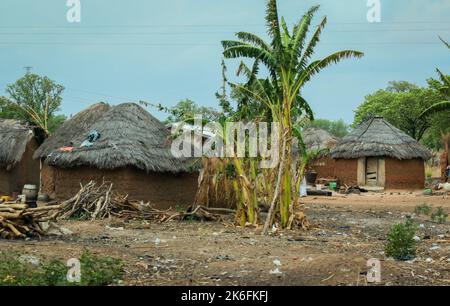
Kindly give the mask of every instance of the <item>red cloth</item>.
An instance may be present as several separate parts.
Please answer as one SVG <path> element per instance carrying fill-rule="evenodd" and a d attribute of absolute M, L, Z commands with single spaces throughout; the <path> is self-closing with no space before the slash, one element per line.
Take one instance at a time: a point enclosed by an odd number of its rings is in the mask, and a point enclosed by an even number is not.
<path fill-rule="evenodd" d="M 58 149 L 58 151 L 63 152 L 72 152 L 74 148 L 75 147 L 62 147 Z"/>

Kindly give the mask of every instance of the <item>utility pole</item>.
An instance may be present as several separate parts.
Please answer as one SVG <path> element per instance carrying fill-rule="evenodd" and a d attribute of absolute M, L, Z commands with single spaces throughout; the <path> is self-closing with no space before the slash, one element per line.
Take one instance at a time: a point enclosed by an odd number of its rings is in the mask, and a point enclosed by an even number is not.
<path fill-rule="evenodd" d="M 24 68 L 26 71 L 26 75 L 30 74 L 31 71 L 33 67 L 31 66 L 25 66 Z"/>

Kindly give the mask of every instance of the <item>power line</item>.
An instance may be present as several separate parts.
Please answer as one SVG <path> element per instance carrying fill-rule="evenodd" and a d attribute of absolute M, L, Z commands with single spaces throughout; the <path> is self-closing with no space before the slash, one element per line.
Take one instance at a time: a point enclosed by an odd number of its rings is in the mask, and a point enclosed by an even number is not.
<path fill-rule="evenodd" d="M 266 24 L 148 24 L 146 25 L 88 25 L 90 26 L 82 25 L 65 26 L 47 25 L 11 26 L 1 26 L 0 28 L 7 28 L 12 29 L 16 28 L 25 29 L 29 28 L 36 29 L 54 29 L 58 28 L 62 29 L 87 28 L 164 28 L 191 27 L 195 28 L 196 27 L 266 27 Z M 438 21 L 435 20 L 431 21 L 385 21 L 378 23 L 373 23 L 357 21 L 343 22 L 329 22 L 328 25 L 368 25 L 375 26 L 405 24 L 450 24 L 450 21 Z"/>
<path fill-rule="evenodd" d="M 124 42 L 106 42 L 102 43 L 96 42 L 30 42 L 0 42 L 0 45 L 7 46 L 18 46 L 22 45 L 33 46 L 52 46 L 50 45 L 59 46 L 126 46 L 142 46 L 165 47 L 182 47 L 186 46 L 197 47 L 221 47 L 220 43 L 151 43 L 146 43 Z M 443 45 L 438 42 L 336 42 L 332 43 L 328 42 L 324 42 L 320 45 L 373 45 L 393 46 L 398 45 Z"/>
<path fill-rule="evenodd" d="M 234 33 L 233 31 L 225 32 L 214 32 L 209 31 L 205 32 L 83 32 L 40 32 L 36 33 L 30 32 L 0 32 L 0 35 L 61 35 L 65 36 L 66 35 L 127 35 L 186 35 L 199 34 L 203 35 L 210 34 L 227 34 Z M 436 29 L 388 29 L 366 30 L 328 30 L 324 32 L 337 33 L 374 33 L 381 32 L 379 33 L 400 32 L 423 32 L 446 31 L 450 31 L 450 28 L 440 28 Z"/>

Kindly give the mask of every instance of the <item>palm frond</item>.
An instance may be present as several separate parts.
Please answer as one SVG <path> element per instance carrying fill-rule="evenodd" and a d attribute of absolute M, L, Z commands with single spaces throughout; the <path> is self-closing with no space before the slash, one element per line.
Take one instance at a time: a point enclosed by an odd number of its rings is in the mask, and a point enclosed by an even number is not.
<path fill-rule="evenodd" d="M 242 44 L 240 45 L 232 46 L 225 49 L 223 53 L 224 57 L 229 58 L 239 58 L 241 57 L 252 58 L 256 60 L 259 60 L 266 65 L 268 69 L 276 69 L 276 61 L 273 55 L 265 50 L 254 46 L 249 44 Z"/>
<path fill-rule="evenodd" d="M 441 80 L 444 84 L 446 86 L 450 86 L 450 78 L 447 76 L 442 72 L 438 69 L 437 70 L 437 71 L 439 75 Z"/>
<path fill-rule="evenodd" d="M 266 17 L 266 21 L 268 28 L 268 33 L 271 38 L 272 38 L 272 42 L 271 44 L 273 49 L 276 50 L 280 51 L 282 46 L 281 39 L 281 33 L 278 14 L 277 1 L 275 0 L 269 0 L 267 6 Z"/>
<path fill-rule="evenodd" d="M 261 38 L 255 34 L 247 32 L 238 32 L 236 33 L 236 37 L 237 37 L 244 42 L 253 44 L 269 52 L 271 52 L 271 46 L 267 43 Z"/>
<path fill-rule="evenodd" d="M 450 110 L 450 101 L 443 101 L 433 105 L 424 111 L 420 114 L 419 119 L 441 112 Z"/>
<path fill-rule="evenodd" d="M 283 16 L 281 19 L 281 26 L 283 30 L 282 37 L 282 42 L 284 47 L 288 49 L 289 47 L 290 49 L 291 39 L 291 38 L 288 27 L 284 18 Z"/>
<path fill-rule="evenodd" d="M 443 38 L 439 36 L 439 38 L 450 50 L 450 44 L 443 39 Z"/>
<path fill-rule="evenodd" d="M 320 6 L 313 6 L 304 15 L 296 26 L 294 26 L 293 34 L 292 51 L 292 58 L 296 57 L 300 57 L 306 40 L 307 34 L 313 18 L 315 13 L 317 12 Z"/>
<path fill-rule="evenodd" d="M 298 95 L 296 98 L 296 103 L 295 108 L 299 109 L 304 111 L 308 119 L 312 121 L 314 120 L 314 113 L 309 104 L 302 96 Z"/>
<path fill-rule="evenodd" d="M 320 37 L 324 28 L 325 28 L 327 21 L 327 17 L 324 17 L 319 25 L 318 25 L 316 30 L 304 51 L 299 62 L 299 67 L 300 69 L 304 69 L 307 65 L 308 61 L 314 53 L 316 45 L 320 41 Z"/>
<path fill-rule="evenodd" d="M 229 86 L 234 89 L 238 91 L 244 95 L 252 99 L 254 99 L 264 103 L 265 104 L 270 108 L 272 108 L 272 104 L 270 100 L 267 98 L 263 98 L 261 95 L 261 91 L 258 92 L 255 90 L 250 89 L 243 85 L 230 82 L 229 81 Z"/>
<path fill-rule="evenodd" d="M 305 68 L 303 72 L 299 75 L 295 83 L 293 93 L 296 97 L 301 87 L 315 75 L 323 69 L 331 65 L 339 62 L 344 59 L 355 57 L 355 58 L 359 58 L 363 57 L 364 53 L 358 51 L 352 50 L 342 50 L 344 51 L 339 51 L 328 56 L 320 60 L 315 61 Z"/>

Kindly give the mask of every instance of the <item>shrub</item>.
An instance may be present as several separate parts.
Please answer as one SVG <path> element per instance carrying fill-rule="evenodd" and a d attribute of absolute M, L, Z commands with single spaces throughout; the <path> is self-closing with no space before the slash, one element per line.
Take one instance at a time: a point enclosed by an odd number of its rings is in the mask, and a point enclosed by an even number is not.
<path fill-rule="evenodd" d="M 418 215 L 424 215 L 429 216 L 431 214 L 432 210 L 432 206 L 429 205 L 425 203 L 418 205 L 415 208 L 415 213 Z"/>
<path fill-rule="evenodd" d="M 442 207 L 438 207 L 436 211 L 436 212 L 431 215 L 431 219 L 435 222 L 442 224 L 446 222 L 448 217 L 448 215 L 444 210 Z"/>
<path fill-rule="evenodd" d="M 397 224 L 392 227 L 388 235 L 388 242 L 385 249 L 386 255 L 394 258 L 398 260 L 408 260 L 412 259 L 415 255 L 416 251 L 416 242 L 414 238 L 417 228 L 417 227 L 411 218 L 408 218 L 404 224 Z"/>
<path fill-rule="evenodd" d="M 115 282 L 120 279 L 123 274 L 123 264 L 122 260 L 109 257 L 99 257 L 94 255 L 88 251 L 85 251 L 82 255 L 80 259 L 81 269 L 81 285 L 99 286 L 111 284 Z"/>

